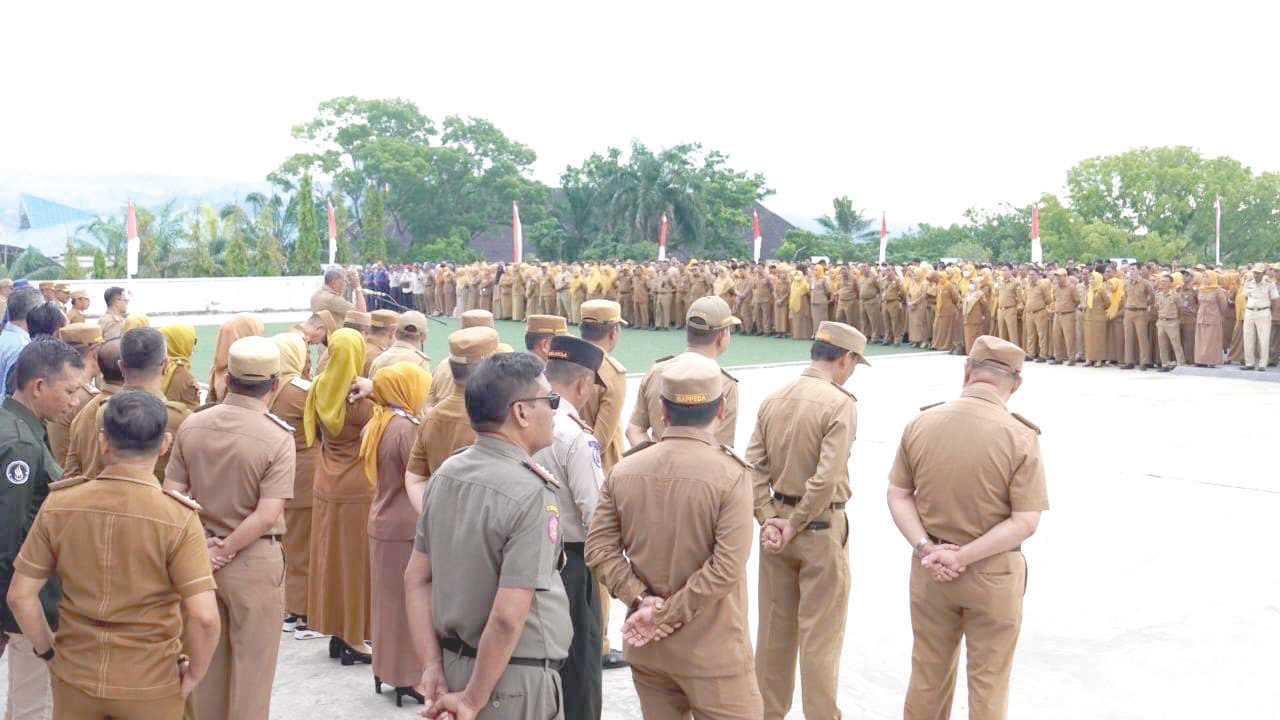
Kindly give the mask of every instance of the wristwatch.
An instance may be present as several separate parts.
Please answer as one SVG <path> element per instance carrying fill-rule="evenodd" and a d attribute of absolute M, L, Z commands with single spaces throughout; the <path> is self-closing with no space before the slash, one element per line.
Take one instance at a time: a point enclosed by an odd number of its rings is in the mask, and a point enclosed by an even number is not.
<path fill-rule="evenodd" d="M 52 644 L 49 649 L 42 653 L 36 651 L 34 647 L 32 649 L 34 654 L 41 659 L 47 662 L 52 660 L 55 654 L 55 651 Z"/>
<path fill-rule="evenodd" d="M 922 548 L 926 545 L 930 543 L 930 539 L 927 534 L 918 541 L 913 545 L 913 553 L 918 557 Z"/>

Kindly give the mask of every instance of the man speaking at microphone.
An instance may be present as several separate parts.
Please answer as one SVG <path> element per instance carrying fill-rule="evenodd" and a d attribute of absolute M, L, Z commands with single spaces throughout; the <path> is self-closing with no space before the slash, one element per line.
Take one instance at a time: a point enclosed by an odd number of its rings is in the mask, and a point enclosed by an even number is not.
<path fill-rule="evenodd" d="M 322 287 L 311 297 L 310 304 L 312 313 L 317 313 L 322 310 L 329 310 L 340 328 L 343 324 L 346 313 L 351 310 L 367 311 L 365 297 L 357 283 L 353 295 L 354 301 L 347 300 L 344 294 L 348 287 L 348 277 L 344 269 L 334 266 L 325 271 Z M 358 280 L 359 275 L 352 275 Z"/>

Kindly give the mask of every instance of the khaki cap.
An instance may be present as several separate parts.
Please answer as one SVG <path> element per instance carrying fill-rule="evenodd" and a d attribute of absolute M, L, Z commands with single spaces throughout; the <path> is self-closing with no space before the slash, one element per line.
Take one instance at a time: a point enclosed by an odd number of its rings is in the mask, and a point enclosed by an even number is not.
<path fill-rule="evenodd" d="M 476 364 L 498 351 L 498 334 L 493 328 L 480 326 L 465 328 L 451 333 L 448 338 L 449 354 L 449 361 L 463 365 Z"/>
<path fill-rule="evenodd" d="M 494 319 L 493 314 L 489 311 L 476 309 L 464 312 L 461 316 L 460 327 L 462 328 L 483 327 L 494 328 Z"/>
<path fill-rule="evenodd" d="M 690 306 L 686 315 L 686 325 L 698 330 L 715 330 L 733 326 L 741 325 L 741 320 L 733 314 L 727 302 L 718 296 L 710 295 L 695 300 Z"/>
<path fill-rule="evenodd" d="M 568 335 L 567 321 L 564 317 L 556 315 L 535 315 L 527 315 L 527 320 L 526 331 L 533 334 L 550 335 Z"/>
<path fill-rule="evenodd" d="M 0 279 L 0 287 L 13 287 L 14 283 L 13 279 L 9 278 Z"/>
<path fill-rule="evenodd" d="M 42 290 L 54 290 L 54 283 L 50 281 L 40 281 L 38 284 L 38 289 Z"/>
<path fill-rule="evenodd" d="M 398 331 L 424 334 L 428 331 L 427 320 L 424 314 L 418 311 L 411 310 L 400 314 L 396 326 Z"/>
<path fill-rule="evenodd" d="M 321 318 L 321 320 L 325 327 L 328 335 L 338 331 L 336 320 L 330 310 L 321 310 L 316 312 L 316 315 Z"/>
<path fill-rule="evenodd" d="M 399 317 L 399 313 L 395 311 L 387 309 L 379 309 L 370 313 L 371 319 L 371 327 L 376 328 L 392 328 L 396 327 Z"/>
<path fill-rule="evenodd" d="M 355 310 L 350 310 L 345 314 L 344 321 L 344 325 L 349 326 L 357 326 L 365 328 L 370 328 L 372 321 L 371 315 L 367 312 Z"/>
<path fill-rule="evenodd" d="M 1266 272 L 1267 268 L 1266 264 L 1260 262 L 1254 264 L 1252 268 L 1252 272 L 1257 272 L 1259 273 Z"/>
<path fill-rule="evenodd" d="M 581 307 L 581 323 L 603 324 L 616 323 L 624 325 L 629 324 L 621 318 L 621 307 L 619 303 L 611 300 L 598 299 L 584 302 Z"/>
<path fill-rule="evenodd" d="M 867 341 L 862 332 L 848 324 L 832 321 L 822 321 L 819 325 L 813 339 L 842 349 L 854 354 L 858 363 L 870 366 L 864 355 Z"/>
<path fill-rule="evenodd" d="M 65 292 L 69 292 L 70 289 L 68 283 L 54 283 L 54 291 Z"/>
<path fill-rule="evenodd" d="M 280 373 L 280 351 L 276 343 L 268 338 L 257 336 L 239 338 L 230 347 L 228 357 L 228 373 L 237 379 L 255 381 L 268 379 Z"/>
<path fill-rule="evenodd" d="M 723 393 L 723 377 L 719 365 L 714 361 L 697 353 L 683 353 L 663 364 L 661 372 L 663 398 L 677 405 L 703 405 L 717 400 Z"/>
<path fill-rule="evenodd" d="M 70 299 L 90 299 L 87 291 L 82 289 L 78 289 L 70 292 Z"/>
<path fill-rule="evenodd" d="M 989 335 L 983 335 L 976 339 L 970 353 L 971 361 L 976 364 L 992 364 L 997 365 L 1015 374 L 1020 373 L 1025 359 L 1025 351 L 1020 347 L 1008 341 Z"/>
<path fill-rule="evenodd" d="M 1064 276 L 1068 275 L 1068 271 L 1064 268 L 1056 268 L 1052 273 L 1053 275 L 1060 276 Z"/>
<path fill-rule="evenodd" d="M 59 337 L 66 343 L 77 346 L 91 346 L 102 341 L 100 326 L 96 323 L 81 322 L 66 325 L 59 331 Z"/>

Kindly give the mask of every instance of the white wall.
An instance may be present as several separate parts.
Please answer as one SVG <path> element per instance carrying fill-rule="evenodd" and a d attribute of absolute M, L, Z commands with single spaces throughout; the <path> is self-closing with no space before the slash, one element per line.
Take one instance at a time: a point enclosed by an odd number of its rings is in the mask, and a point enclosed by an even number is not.
<path fill-rule="evenodd" d="M 150 315 L 160 315 L 180 313 L 221 313 L 308 310 L 310 298 L 323 282 L 321 276 L 289 276 L 285 277 L 197 278 L 70 281 L 70 288 L 87 290 L 91 300 L 90 308 L 86 314 L 96 316 L 105 312 L 104 292 L 108 287 L 119 286 L 126 288 L 131 295 L 130 310 Z"/>

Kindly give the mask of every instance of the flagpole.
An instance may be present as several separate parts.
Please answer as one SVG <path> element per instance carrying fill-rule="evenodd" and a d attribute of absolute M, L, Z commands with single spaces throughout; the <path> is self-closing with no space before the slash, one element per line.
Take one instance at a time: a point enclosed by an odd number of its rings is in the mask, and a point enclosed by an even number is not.
<path fill-rule="evenodd" d="M 1221 199 L 1220 195 L 1216 195 L 1215 200 L 1216 221 L 1215 222 L 1215 265 L 1221 265 Z"/>
<path fill-rule="evenodd" d="M 886 261 L 887 249 L 887 238 L 888 234 L 887 227 L 887 215 L 885 211 L 882 211 L 882 223 L 880 233 L 879 263 L 883 265 Z"/>

